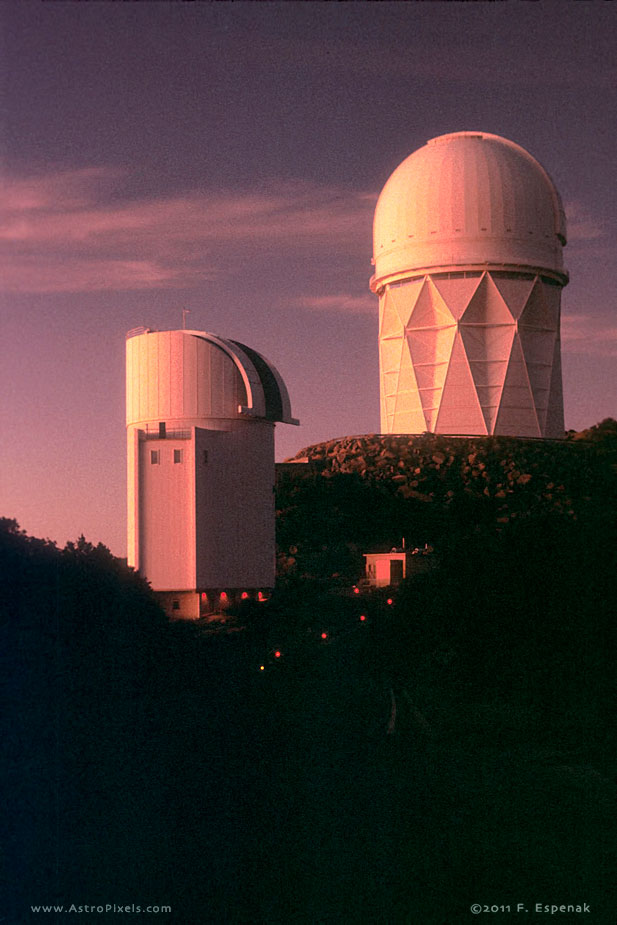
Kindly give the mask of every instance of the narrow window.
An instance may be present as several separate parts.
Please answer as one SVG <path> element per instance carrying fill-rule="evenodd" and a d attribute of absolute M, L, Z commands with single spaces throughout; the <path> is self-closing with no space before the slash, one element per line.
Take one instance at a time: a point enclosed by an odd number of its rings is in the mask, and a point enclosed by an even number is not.
<path fill-rule="evenodd" d="M 178 600 L 173 600 L 172 605 L 172 609 L 175 610 L 179 610 L 180 608 L 180 601 Z"/>
<path fill-rule="evenodd" d="M 203 463 L 206 464 L 208 463 L 208 450 L 203 450 Z"/>
<path fill-rule="evenodd" d="M 173 454 L 173 460 L 174 464 L 181 463 L 182 463 L 183 459 L 183 451 L 180 449 L 174 449 Z"/>
<path fill-rule="evenodd" d="M 160 462 L 160 451 L 158 450 L 151 450 L 150 453 L 150 458 L 151 464 L 159 464 Z"/>

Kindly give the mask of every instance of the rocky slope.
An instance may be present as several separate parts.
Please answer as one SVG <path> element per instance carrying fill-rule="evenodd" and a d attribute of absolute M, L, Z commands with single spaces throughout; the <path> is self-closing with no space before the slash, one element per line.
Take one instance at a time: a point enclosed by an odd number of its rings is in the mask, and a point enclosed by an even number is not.
<path fill-rule="evenodd" d="M 615 465 L 617 461 L 617 423 L 610 420 L 579 434 L 571 433 L 566 441 L 545 441 L 506 437 L 489 437 L 457 438 L 438 435 L 369 435 L 345 437 L 303 448 L 289 462 L 306 461 L 308 465 L 288 467 L 295 481 L 317 474 L 325 478 L 340 474 L 355 474 L 370 482 L 389 482 L 401 498 L 449 505 L 462 496 L 492 500 L 497 520 L 504 522 L 527 511 L 549 510 L 576 516 L 581 507 L 606 500 L 608 494 L 615 492 Z"/>
<path fill-rule="evenodd" d="M 278 576 L 358 579 L 364 571 L 362 553 L 391 548 L 405 538 L 408 545 L 464 544 L 479 530 L 496 533 L 549 516 L 584 526 L 586 532 L 599 537 L 609 532 L 617 500 L 617 422 L 610 419 L 580 434 L 570 433 L 563 442 L 500 437 L 457 438 L 437 435 L 376 435 L 348 436 L 304 448 L 285 464 L 277 464 L 276 508 L 277 515 Z"/>

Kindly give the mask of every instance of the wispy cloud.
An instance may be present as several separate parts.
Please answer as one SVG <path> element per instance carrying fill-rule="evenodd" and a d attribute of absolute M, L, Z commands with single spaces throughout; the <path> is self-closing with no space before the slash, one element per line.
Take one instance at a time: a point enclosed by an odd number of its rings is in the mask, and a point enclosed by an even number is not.
<path fill-rule="evenodd" d="M 187 288 L 208 277 L 207 272 L 203 267 L 194 270 L 192 276 L 190 270 L 165 267 L 153 260 L 91 259 L 84 257 L 5 257 L 0 259 L 0 274 L 3 288 L 9 292 L 31 292 L 35 293 L 103 291 L 172 288 Z"/>
<path fill-rule="evenodd" d="M 319 311 L 330 311 L 340 313 L 377 313 L 377 298 L 368 294 L 364 295 L 356 295 L 344 293 L 321 296 L 302 296 L 290 301 L 293 306 Z"/>
<path fill-rule="evenodd" d="M 112 168 L 92 167 L 67 171 L 53 172 L 45 175 L 5 178 L 2 187 L 1 197 L 2 207 L 6 214 L 21 215 L 43 211 L 54 212 L 81 208 L 91 205 L 116 183 L 122 172 Z"/>
<path fill-rule="evenodd" d="M 370 248 L 371 217 L 376 196 L 307 183 L 272 184 L 255 192 L 219 191 L 189 191 L 180 195 L 123 200 L 115 188 L 123 178 L 119 171 L 98 168 L 57 173 L 42 177 L 8 179 L 3 189 L 3 217 L 0 227 L 1 260 L 0 269 L 3 286 L 10 291 L 76 291 L 194 286 L 232 264 L 253 257 L 268 256 L 274 246 L 279 253 L 321 253 L 335 247 L 341 253 Z"/>
<path fill-rule="evenodd" d="M 561 328 L 565 353 L 591 355 L 608 357 L 617 356 L 617 325 L 606 324 L 590 315 L 579 315 L 575 316 L 563 316 Z"/>

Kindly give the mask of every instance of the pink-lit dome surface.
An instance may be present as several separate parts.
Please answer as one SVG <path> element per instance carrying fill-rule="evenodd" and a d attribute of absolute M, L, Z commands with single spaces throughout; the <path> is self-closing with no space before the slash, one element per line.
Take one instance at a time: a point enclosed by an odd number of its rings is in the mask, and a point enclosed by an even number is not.
<path fill-rule="evenodd" d="M 378 200 L 374 222 L 374 252 L 375 274 L 371 286 L 376 289 L 389 279 L 420 271 L 453 270 L 465 267 L 531 267 L 559 274 L 566 280 L 563 264 L 562 247 L 566 240 L 565 218 L 559 194 L 545 169 L 522 147 L 500 136 L 477 132 L 459 132 L 434 138 L 403 161 L 387 181 Z"/>

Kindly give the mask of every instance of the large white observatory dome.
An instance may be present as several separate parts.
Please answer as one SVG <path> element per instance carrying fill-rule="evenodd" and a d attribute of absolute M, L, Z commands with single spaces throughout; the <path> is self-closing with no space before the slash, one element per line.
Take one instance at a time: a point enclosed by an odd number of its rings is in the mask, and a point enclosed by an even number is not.
<path fill-rule="evenodd" d="M 384 281 L 408 272 L 422 270 L 433 272 L 439 268 L 455 269 L 479 265 L 529 267 L 555 273 L 567 280 L 563 267 L 562 245 L 566 243 L 565 217 L 559 195 L 548 173 L 524 148 L 500 136 L 478 132 L 459 132 L 436 137 L 405 159 L 389 178 L 378 200 L 374 224 L 374 254 L 375 272 L 371 288 L 378 289 Z"/>
<path fill-rule="evenodd" d="M 388 180 L 377 202 L 374 223 L 374 274 L 369 285 L 379 296 L 379 329 L 382 433 L 421 433 L 425 431 L 453 435 L 502 435 L 561 438 L 564 432 L 560 345 L 560 295 L 568 280 L 561 251 L 566 242 L 565 218 L 559 194 L 545 169 L 522 147 L 499 136 L 476 132 L 461 132 L 437 137 L 405 159 Z"/>

